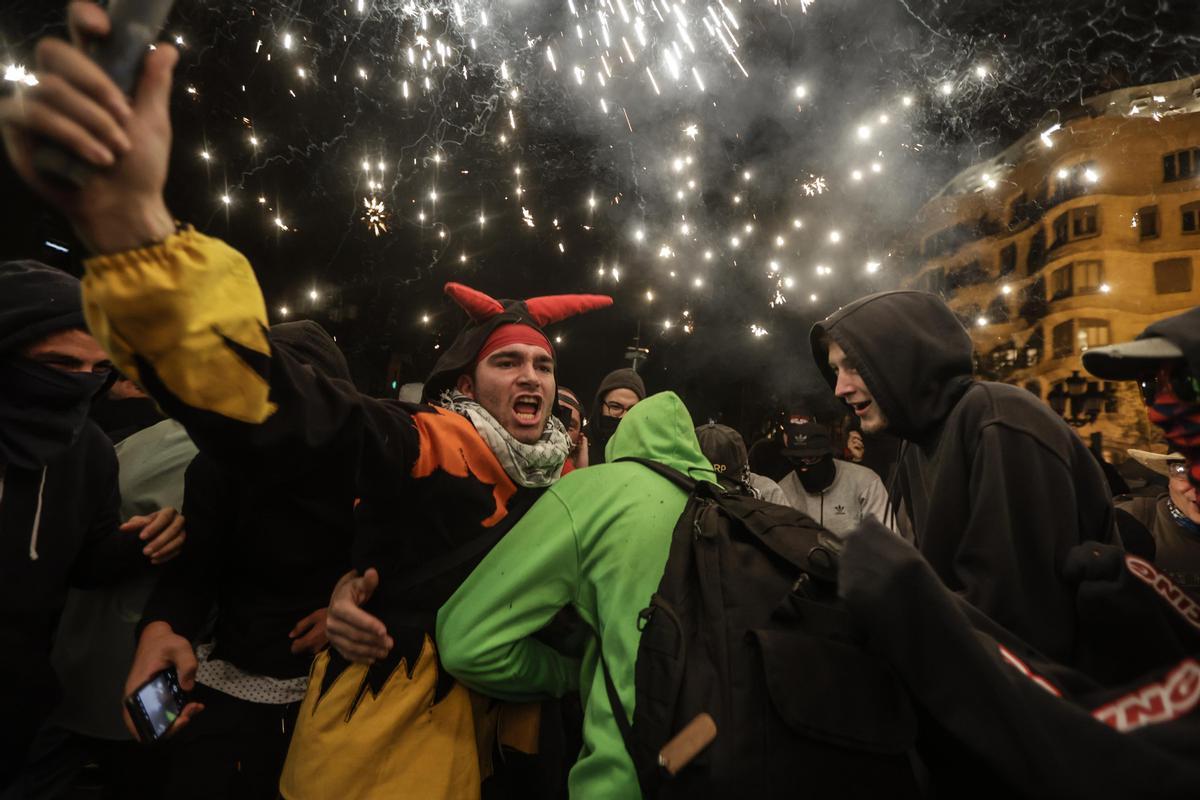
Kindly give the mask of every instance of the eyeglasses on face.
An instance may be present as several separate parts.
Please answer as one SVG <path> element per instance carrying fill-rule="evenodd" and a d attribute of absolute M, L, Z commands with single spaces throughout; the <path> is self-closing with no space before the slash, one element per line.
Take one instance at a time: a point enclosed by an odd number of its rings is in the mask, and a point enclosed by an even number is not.
<path fill-rule="evenodd" d="M 627 406 L 615 401 L 604 401 L 602 404 L 604 408 L 608 411 L 610 416 L 617 417 L 621 417 L 632 408 L 632 405 Z"/>

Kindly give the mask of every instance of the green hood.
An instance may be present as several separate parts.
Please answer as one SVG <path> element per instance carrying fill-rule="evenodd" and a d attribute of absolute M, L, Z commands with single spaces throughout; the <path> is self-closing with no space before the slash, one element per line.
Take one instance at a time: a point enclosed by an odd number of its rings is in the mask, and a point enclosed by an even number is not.
<path fill-rule="evenodd" d="M 663 463 L 689 475 L 695 479 L 716 482 L 716 476 L 700 448 L 690 414 L 681 400 L 674 392 L 666 391 L 654 395 L 636 404 L 624 417 L 606 447 L 606 462 L 611 463 L 621 458 L 636 457 Z"/>

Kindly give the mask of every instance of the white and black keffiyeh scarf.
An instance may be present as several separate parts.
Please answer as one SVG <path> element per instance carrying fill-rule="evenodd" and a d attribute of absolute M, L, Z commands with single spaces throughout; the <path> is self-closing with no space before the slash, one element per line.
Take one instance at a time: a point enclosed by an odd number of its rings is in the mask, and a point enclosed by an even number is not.
<path fill-rule="evenodd" d="M 517 485 L 531 488 L 548 486 L 559 478 L 570 448 L 570 441 L 562 422 L 551 415 L 539 440 L 531 445 L 520 442 L 477 402 L 457 391 L 451 390 L 442 394 L 439 405 L 468 418 L 497 458 L 508 475 Z"/>

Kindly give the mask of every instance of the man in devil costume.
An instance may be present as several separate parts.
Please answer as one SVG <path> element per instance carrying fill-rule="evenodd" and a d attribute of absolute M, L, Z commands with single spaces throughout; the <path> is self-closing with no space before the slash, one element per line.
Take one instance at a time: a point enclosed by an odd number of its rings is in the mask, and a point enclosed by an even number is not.
<path fill-rule="evenodd" d="M 327 630 L 336 650 L 323 651 L 315 660 L 279 787 L 285 798 L 365 797 L 410 794 L 431 798 L 477 798 L 495 748 L 536 752 L 539 706 L 502 704 L 470 692 L 442 671 L 432 637 L 437 610 L 496 542 L 560 473 L 570 445 L 565 430 L 552 413 L 556 398 L 554 350 L 542 327 L 582 312 L 612 304 L 606 296 L 560 296 L 502 303 L 462 285 L 448 283 L 446 290 L 472 320 L 435 366 L 425 385 L 425 404 L 366 398 L 348 382 L 313 371 L 264 337 L 265 307 L 248 262 L 228 245 L 188 229 L 150 247 L 89 260 L 86 299 L 90 325 L 124 371 L 137 377 L 167 412 L 184 423 L 201 449 L 229 470 L 269 470 L 276 480 L 288 482 L 333 461 L 355 476 L 358 497 L 351 571 L 336 585 Z M 167 264 L 179 291 L 158 291 Z M 187 707 L 177 728 L 203 709 Z M 194 676 L 185 670 L 180 681 L 189 689 Z"/>

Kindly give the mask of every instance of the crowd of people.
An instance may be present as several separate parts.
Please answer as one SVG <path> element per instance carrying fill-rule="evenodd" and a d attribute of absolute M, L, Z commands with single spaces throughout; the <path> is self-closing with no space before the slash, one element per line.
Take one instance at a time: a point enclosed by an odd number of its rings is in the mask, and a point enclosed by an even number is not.
<path fill-rule="evenodd" d="M 793 508 L 796 524 L 820 529 L 848 567 L 841 591 L 851 611 L 862 610 L 863 585 L 890 586 L 880 553 L 919 561 L 974 624 L 1007 642 L 988 656 L 1014 680 L 1064 693 L 1027 666 L 1035 656 L 1103 684 L 1113 665 L 1098 663 L 1081 582 L 1098 574 L 1079 553 L 1115 553 L 1169 581 L 1152 587 L 1200 631 L 1200 309 L 1151 325 L 1138 341 L 1089 350 L 1084 365 L 1102 379 L 1138 381 L 1169 452 L 1133 454 L 1161 481 L 1115 502 L 1099 460 L 1049 407 L 1024 389 L 973 378 L 971 338 L 944 301 L 921 291 L 890 291 L 861 298 L 814 326 L 807 347 L 851 423 L 792 410 L 752 448 L 731 426 L 700 424 L 673 391 L 650 392 L 635 369 L 616 369 L 601 381 L 590 407 L 555 379 L 560 362 L 545 327 L 612 304 L 607 296 L 565 295 L 501 302 L 459 283 L 445 288 L 468 322 L 412 399 L 379 399 L 357 390 L 338 344 L 313 321 L 270 325 L 252 267 L 234 246 L 174 220 L 162 197 L 171 138 L 168 102 L 176 52 L 166 44 L 147 54 L 138 90 L 127 99 L 79 48 L 108 30 L 99 5 L 72 4 L 70 42 L 48 38 L 38 46 L 38 85 L 0 102 L 0 125 L 8 158 L 32 191 L 66 216 L 90 252 L 83 281 L 31 260 L 0 264 L 0 586 L 9 656 L 0 661 L 0 798 L 72 797 L 90 782 L 95 796 L 152 798 L 639 797 L 645 787 L 626 728 L 640 726 L 643 651 L 653 647 L 644 613 L 673 555 L 677 524 L 694 496 L 645 461 L 770 509 Z M 907 682 L 906 699 L 932 718 L 959 702 L 960 718 L 922 735 L 911 749 L 913 785 L 930 794 L 952 783 L 940 771 L 958 723 L 993 737 L 960 771 L 1001 753 L 1013 763 L 1012 785 L 1037 772 L 1018 732 L 971 712 L 979 698 L 943 682 L 934 700 L 880 635 L 872 658 Z M 188 696 L 162 741 L 148 747 L 124 699 L 168 669 Z M 33 149 L 48 139 L 94 167 L 90 179 L 69 191 L 36 170 Z M 825 681 L 810 690 L 835 697 L 863 688 L 800 662 L 784 681 Z M 1161 723 L 1192 715 L 1196 698 L 1180 697 Z M 864 744 L 845 738 L 829 745 L 853 753 Z M 745 713 L 793 715 L 797 709 L 759 708 Z M 980 668 L 951 660 L 937 670 Z M 1061 755 L 1063 771 L 1085 767 Z"/>

